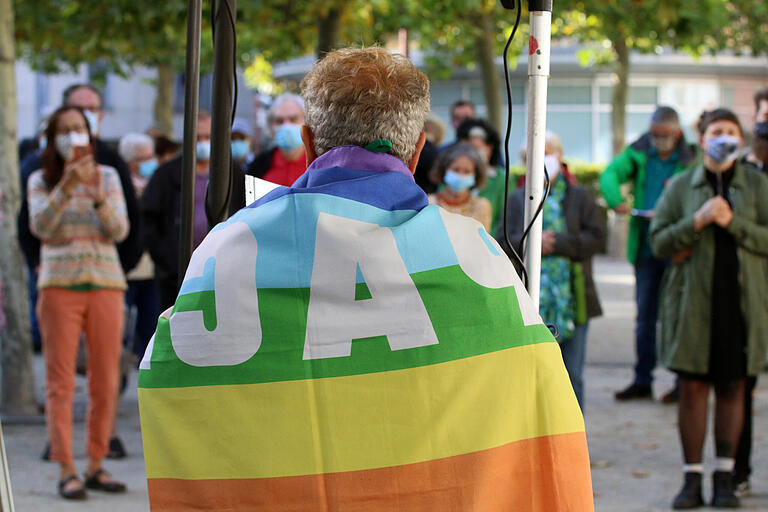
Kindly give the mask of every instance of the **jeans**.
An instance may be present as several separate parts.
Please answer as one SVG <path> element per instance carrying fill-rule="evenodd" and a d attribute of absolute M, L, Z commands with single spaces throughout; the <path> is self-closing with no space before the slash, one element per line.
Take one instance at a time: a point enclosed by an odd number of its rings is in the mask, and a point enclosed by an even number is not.
<path fill-rule="evenodd" d="M 564 363 L 568 372 L 571 383 L 580 407 L 584 411 L 584 400 L 583 372 L 585 357 L 588 326 L 588 321 L 586 324 L 575 327 L 574 333 L 572 337 L 567 339 L 563 339 L 559 344 L 561 350 Z"/>
<path fill-rule="evenodd" d="M 33 343 L 33 347 L 36 351 L 40 351 L 42 346 L 42 342 L 38 320 L 36 312 L 36 306 L 38 298 L 37 281 L 37 275 L 33 267 L 27 266 L 28 272 L 28 298 L 31 332 Z"/>
<path fill-rule="evenodd" d="M 635 266 L 637 315 L 636 324 L 636 348 L 637 362 L 635 368 L 635 384 L 639 386 L 650 386 L 652 382 L 652 373 L 656 365 L 656 341 L 660 285 L 664 272 L 668 265 L 667 261 L 649 257 L 638 256 Z"/>
<path fill-rule="evenodd" d="M 156 283 L 154 279 L 134 280 L 128 282 L 128 289 L 124 298 L 129 309 L 135 306 L 136 310 L 136 316 L 135 329 L 133 333 L 128 333 L 128 342 L 133 353 L 141 360 L 151 337 L 155 331 L 159 314 L 159 295 Z"/>

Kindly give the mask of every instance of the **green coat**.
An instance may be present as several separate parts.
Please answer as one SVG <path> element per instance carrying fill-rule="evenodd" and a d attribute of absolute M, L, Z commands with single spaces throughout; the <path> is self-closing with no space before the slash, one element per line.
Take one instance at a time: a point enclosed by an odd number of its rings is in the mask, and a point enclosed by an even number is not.
<path fill-rule="evenodd" d="M 658 258 L 669 258 L 683 250 L 692 248 L 691 256 L 679 263 L 672 263 L 663 277 L 660 301 L 660 314 L 662 325 L 659 357 L 667 368 L 701 374 L 707 373 L 709 369 L 710 325 L 714 260 L 714 228 L 710 225 L 697 234 L 694 228 L 694 213 L 714 194 L 707 180 L 702 163 L 689 170 L 674 177 L 667 186 L 657 204 L 649 235 L 652 250 Z M 734 212 L 733 219 L 727 228 L 736 241 L 740 269 L 741 307 L 747 329 L 747 373 L 755 376 L 763 369 L 768 341 L 768 179 L 759 172 L 737 164 L 729 190 Z"/>
<path fill-rule="evenodd" d="M 632 181 L 634 186 L 634 208 L 643 209 L 645 188 L 646 166 L 649 151 L 651 147 L 651 138 L 650 133 L 646 133 L 630 145 L 609 164 L 601 175 L 600 180 L 600 187 L 609 208 L 614 208 L 621 204 L 625 201 L 620 188 L 625 183 Z M 636 259 L 640 244 L 641 228 L 640 224 L 641 219 L 633 216 L 630 220 L 630 227 L 627 244 L 627 257 L 632 264 L 636 264 Z M 678 163 L 675 173 L 679 173 L 692 163 L 695 155 L 690 145 L 681 137 L 677 145 L 678 157 Z"/>

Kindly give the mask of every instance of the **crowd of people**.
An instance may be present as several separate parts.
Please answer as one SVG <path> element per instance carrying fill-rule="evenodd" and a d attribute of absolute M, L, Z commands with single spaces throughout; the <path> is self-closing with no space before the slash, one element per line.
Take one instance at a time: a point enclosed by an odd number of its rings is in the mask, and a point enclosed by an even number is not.
<path fill-rule="evenodd" d="M 635 340 L 637 358 L 633 382 L 615 394 L 616 401 L 650 399 L 657 358 L 679 378 L 676 387 L 662 396 L 662 402 L 679 402 L 679 424 L 684 462 L 684 486 L 674 501 L 674 508 L 694 508 L 702 504 L 702 455 L 709 389 L 714 387 L 717 470 L 713 476 L 715 506 L 738 507 L 737 493 L 748 490 L 750 473 L 751 399 L 766 353 L 768 262 L 768 89 L 757 92 L 751 149 L 743 150 L 745 138 L 739 119 L 729 110 L 719 109 L 701 114 L 698 144 L 687 143 L 675 109 L 660 105 L 651 116 L 649 129 L 611 162 L 600 177 L 600 189 L 608 208 L 630 217 L 627 256 L 635 268 L 637 313 Z M 98 137 L 103 111 L 99 90 L 87 84 L 75 84 L 64 92 L 62 106 L 48 116 L 39 136 L 20 144 L 23 203 L 19 218 L 19 237 L 29 270 L 30 311 L 36 348 L 42 347 L 46 368 L 46 413 L 49 441 L 44 457 L 61 464 L 59 492 L 64 498 L 83 499 L 87 488 L 120 493 L 126 487 L 102 468 L 102 459 L 126 455 L 114 426 L 115 409 L 129 368 L 142 358 L 161 312 L 173 306 L 179 291 L 179 229 L 181 225 L 181 160 L 179 143 L 156 131 L 125 134 L 114 148 Z M 551 189 L 542 210 L 541 318 L 559 329 L 559 346 L 578 402 L 585 409 L 583 375 L 589 320 L 602 314 L 593 275 L 592 257 L 603 251 L 607 235 L 604 211 L 590 191 L 569 171 L 562 142 L 554 132 L 547 132 L 545 154 Z M 507 251 L 507 237 L 517 249 L 524 233 L 524 180 L 511 185 L 508 209 L 504 212 L 505 170 L 497 128 L 477 116 L 473 103 L 463 100 L 452 105 L 451 122 L 457 139 L 445 144 L 445 127 L 437 116 L 429 115 L 424 125 L 426 140 L 413 176 L 432 204 L 476 220 Z M 231 145 L 234 166 L 229 215 L 245 206 L 244 175 L 289 187 L 306 171 L 307 159 L 302 131 L 306 108 L 300 95 L 285 94 L 275 99 L 266 115 L 273 142 L 267 150 L 254 155 L 252 126 L 243 119 L 234 119 Z M 87 352 L 86 373 L 89 381 L 88 466 L 82 481 L 74 468 L 72 452 L 72 410 L 77 354 L 82 344 Z M 197 121 L 194 247 L 209 233 L 205 207 L 211 149 L 211 115 L 201 110 Z M 374 152 L 393 151 L 376 140 L 364 148 Z M 632 204 L 622 184 L 631 184 Z M 502 231 L 505 214 L 510 232 Z"/>

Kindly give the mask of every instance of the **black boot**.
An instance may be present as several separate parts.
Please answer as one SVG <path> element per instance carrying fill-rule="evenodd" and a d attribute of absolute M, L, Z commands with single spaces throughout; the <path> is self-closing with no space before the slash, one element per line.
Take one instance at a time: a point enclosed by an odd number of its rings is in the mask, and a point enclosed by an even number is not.
<path fill-rule="evenodd" d="M 702 474 L 697 472 L 686 472 L 684 475 L 684 483 L 682 488 L 673 501 L 673 509 L 693 509 L 704 505 L 702 495 Z"/>
<path fill-rule="evenodd" d="M 712 476 L 713 480 L 713 493 L 712 506 L 718 508 L 740 508 L 740 501 L 734 492 L 733 477 L 731 472 L 721 471 L 715 471 Z"/>

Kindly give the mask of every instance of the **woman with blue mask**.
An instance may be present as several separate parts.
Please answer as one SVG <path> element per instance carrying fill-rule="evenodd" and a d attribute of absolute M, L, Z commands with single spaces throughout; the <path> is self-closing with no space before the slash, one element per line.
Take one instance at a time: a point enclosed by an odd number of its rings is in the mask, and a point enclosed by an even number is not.
<path fill-rule="evenodd" d="M 699 123 L 699 145 L 704 155 L 697 165 L 672 179 L 659 200 L 650 227 L 650 242 L 655 256 L 673 261 L 663 277 L 660 305 L 661 328 L 660 360 L 680 377 L 680 394 L 678 422 L 684 457 L 684 485 L 672 504 L 676 510 L 702 507 L 702 461 L 710 389 L 715 391 L 714 437 L 717 462 L 713 477 L 712 505 L 719 508 L 736 508 L 740 505 L 733 486 L 734 458 L 742 428 L 745 378 L 755 376 L 762 370 L 766 356 L 768 323 L 765 306 L 768 294 L 768 181 L 759 171 L 742 165 L 736 158 L 743 142 L 740 123 L 735 114 L 725 108 L 703 113 Z"/>
<path fill-rule="evenodd" d="M 487 177 L 485 160 L 477 150 L 468 143 L 460 142 L 446 149 L 439 157 L 432 172 L 431 180 L 444 185 L 437 193 L 428 195 L 430 204 L 435 204 L 444 208 L 449 211 L 473 218 L 481 223 L 488 233 L 491 228 L 491 203 L 486 199 L 473 194 L 474 188 L 482 188 Z"/>

